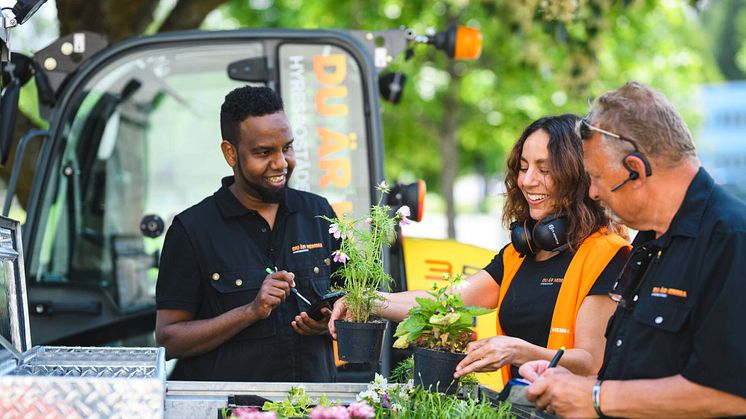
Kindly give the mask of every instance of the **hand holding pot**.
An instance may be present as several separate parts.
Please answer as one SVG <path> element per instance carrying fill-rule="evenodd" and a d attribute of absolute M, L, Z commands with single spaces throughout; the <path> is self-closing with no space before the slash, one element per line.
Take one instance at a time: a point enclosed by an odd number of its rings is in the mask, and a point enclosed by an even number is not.
<path fill-rule="evenodd" d="M 495 371 L 505 365 L 517 362 L 520 355 L 522 345 L 524 341 L 517 338 L 506 336 L 496 336 L 469 343 L 467 347 L 467 356 L 457 365 L 454 377 L 458 378 L 472 372 L 486 372 Z"/>
<path fill-rule="evenodd" d="M 302 312 L 298 315 L 295 318 L 291 323 L 292 328 L 298 333 L 302 335 L 319 335 L 327 332 L 327 327 L 331 313 L 330 309 L 323 307 L 320 312 L 325 316 L 322 319 L 317 321 L 310 317 L 306 312 Z"/>
<path fill-rule="evenodd" d="M 348 314 L 346 302 L 346 298 L 344 297 L 338 300 L 334 303 L 330 318 L 328 322 L 328 329 L 333 339 L 337 340 L 337 335 L 336 331 L 335 320 L 347 320 Z"/>
<path fill-rule="evenodd" d="M 284 271 L 272 272 L 266 276 L 254 301 L 250 304 L 258 317 L 265 319 L 271 314 L 272 310 L 281 304 L 287 297 L 291 293 L 290 289 L 295 285 L 294 280 L 294 273 Z"/>

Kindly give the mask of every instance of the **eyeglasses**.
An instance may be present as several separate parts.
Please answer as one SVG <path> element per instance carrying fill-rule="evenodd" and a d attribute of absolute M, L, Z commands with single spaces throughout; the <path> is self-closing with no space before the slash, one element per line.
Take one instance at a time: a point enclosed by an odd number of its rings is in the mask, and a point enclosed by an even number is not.
<path fill-rule="evenodd" d="M 592 136 L 594 131 L 599 133 L 616 139 L 622 141 L 629 143 L 633 146 L 635 152 L 639 152 L 639 148 L 637 144 L 634 140 L 628 138 L 602 129 L 594 126 L 589 123 L 585 118 L 584 118 L 579 121 L 578 134 L 582 140 L 589 140 Z"/>
<path fill-rule="evenodd" d="M 631 309 L 632 303 L 637 300 L 636 295 L 640 288 L 654 261 L 660 259 L 663 250 L 658 247 L 651 245 L 643 245 L 634 249 L 630 255 L 618 276 L 612 290 L 608 294 L 612 301 L 616 302 L 621 307 L 627 309 Z M 628 302 L 631 296 L 633 302 Z"/>

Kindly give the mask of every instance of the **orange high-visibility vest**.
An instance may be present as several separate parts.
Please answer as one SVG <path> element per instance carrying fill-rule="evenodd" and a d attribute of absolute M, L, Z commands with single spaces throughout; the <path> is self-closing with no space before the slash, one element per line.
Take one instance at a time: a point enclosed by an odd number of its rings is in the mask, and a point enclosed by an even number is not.
<path fill-rule="evenodd" d="M 567 349 L 574 348 L 575 321 L 582 303 L 599 276 L 619 250 L 625 246 L 629 247 L 628 242 L 618 235 L 608 232 L 604 227 L 584 240 L 573 257 L 565 274 L 557 299 L 553 313 L 547 347 L 551 349 L 559 349 L 562 345 Z M 503 276 L 497 308 L 498 317 L 496 327 L 497 335 L 505 335 L 500 324 L 499 313 L 502 302 L 513 279 L 524 259 L 511 244 L 504 249 L 503 256 Z M 511 379 L 509 364 L 500 369 L 504 385 Z"/>

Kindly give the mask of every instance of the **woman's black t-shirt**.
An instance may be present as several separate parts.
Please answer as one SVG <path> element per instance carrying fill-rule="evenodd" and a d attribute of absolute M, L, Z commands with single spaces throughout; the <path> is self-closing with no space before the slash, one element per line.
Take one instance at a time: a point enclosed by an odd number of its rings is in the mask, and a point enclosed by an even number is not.
<path fill-rule="evenodd" d="M 574 255 L 572 251 L 566 250 L 546 260 L 537 262 L 533 255 L 528 255 L 516 273 L 505 296 L 498 315 L 502 329 L 507 336 L 516 337 L 538 346 L 546 347 L 548 340 L 554 308 L 564 276 Z M 588 295 L 606 295 L 612 288 L 618 274 L 626 261 L 629 250 L 624 246 L 615 255 L 596 281 Z M 503 248 L 484 269 L 501 286 L 503 278 Z M 512 376 L 518 377 L 517 368 L 511 367 Z"/>

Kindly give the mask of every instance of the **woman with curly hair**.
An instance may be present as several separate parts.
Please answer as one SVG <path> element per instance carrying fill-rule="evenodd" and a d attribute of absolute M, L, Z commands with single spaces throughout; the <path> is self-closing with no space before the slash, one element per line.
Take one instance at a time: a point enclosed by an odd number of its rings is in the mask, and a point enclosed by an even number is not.
<path fill-rule="evenodd" d="M 559 364 L 578 374 L 596 374 L 601 364 L 605 344 L 604 329 L 615 307 L 608 294 L 629 253 L 629 246 L 620 227 L 612 221 L 602 205 L 588 196 L 590 180 L 583 167 L 582 142 L 575 132 L 579 117 L 567 114 L 542 118 L 527 126 L 513 148 L 507 161 L 506 188 L 503 221 L 511 229 L 511 240 L 484 269 L 466 279 L 469 285 L 458 290 L 465 304 L 498 309 L 497 336 L 482 339 L 468 344 L 466 358 L 456 367 L 456 378 L 474 371 L 482 372 L 502 369 L 503 383 L 517 374 L 518 367 L 530 360 L 551 359 L 561 346 L 567 349 Z M 394 321 L 402 321 L 418 297 L 429 297 L 426 292 L 419 290 L 396 293 L 380 293 L 385 299 L 375 314 Z M 344 299 L 336 303 L 329 326 L 335 336 L 333 320 L 346 317 Z"/>

